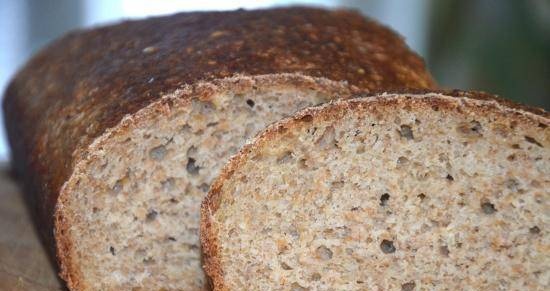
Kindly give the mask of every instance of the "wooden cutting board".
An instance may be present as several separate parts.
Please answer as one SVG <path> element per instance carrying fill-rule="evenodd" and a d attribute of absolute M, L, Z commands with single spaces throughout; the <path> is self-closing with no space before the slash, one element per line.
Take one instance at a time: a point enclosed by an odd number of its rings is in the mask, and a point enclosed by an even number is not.
<path fill-rule="evenodd" d="M 30 216 L 25 206 L 20 190 L 4 166 L 0 168 L 0 291 L 20 291 L 24 290 L 41 291 L 55 291 L 64 290 L 56 274 L 55 270 L 50 263 L 45 251 L 40 242 L 32 224 Z"/>

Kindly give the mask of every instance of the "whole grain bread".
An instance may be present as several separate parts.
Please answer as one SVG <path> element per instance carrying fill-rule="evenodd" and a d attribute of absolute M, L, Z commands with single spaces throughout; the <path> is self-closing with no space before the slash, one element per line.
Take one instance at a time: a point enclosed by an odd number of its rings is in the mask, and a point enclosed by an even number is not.
<path fill-rule="evenodd" d="M 550 271 L 550 114 L 542 110 L 518 105 L 483 93 L 456 91 L 452 92 L 394 93 L 337 101 L 304 110 L 267 128 L 232 158 L 212 185 L 201 209 L 201 238 L 207 275 L 213 280 L 214 290 L 548 290 Z"/>
<path fill-rule="evenodd" d="M 193 290 L 202 288 L 204 278 L 200 266 L 198 230 L 200 202 L 213 179 L 229 155 L 236 152 L 244 141 L 268 124 L 299 109 L 362 90 L 413 88 L 432 88 L 434 84 L 421 59 L 407 48 L 402 39 L 390 30 L 353 12 L 341 10 L 331 11 L 298 7 L 251 11 L 185 13 L 72 32 L 51 44 L 30 60 L 11 82 L 5 94 L 4 109 L 8 134 L 13 156 L 13 166 L 22 178 L 30 205 L 46 241 L 56 251 L 63 278 L 71 290 Z"/>

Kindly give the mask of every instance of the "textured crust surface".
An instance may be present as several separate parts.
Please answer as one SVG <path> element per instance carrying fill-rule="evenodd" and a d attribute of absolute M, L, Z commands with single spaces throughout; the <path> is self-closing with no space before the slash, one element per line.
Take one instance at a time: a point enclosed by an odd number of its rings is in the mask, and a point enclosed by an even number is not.
<path fill-rule="evenodd" d="M 317 9 L 292 8 L 273 10 L 176 14 L 172 16 L 125 22 L 117 25 L 70 33 L 35 56 L 12 81 L 5 94 L 4 108 L 16 168 L 27 177 L 26 183 L 39 200 L 35 206 L 45 223 L 51 227 L 51 218 L 59 190 L 70 174 L 75 162 L 84 154 L 84 149 L 108 128 L 115 126 L 125 115 L 134 113 L 167 93 L 200 80 L 213 80 L 238 74 L 247 75 L 300 72 L 307 75 L 335 80 L 344 80 L 361 89 L 429 88 L 435 86 L 420 58 L 409 50 L 401 39 L 390 30 L 349 11 L 326 11 Z M 45 234 L 51 237 L 51 228 L 45 227 Z"/>
<path fill-rule="evenodd" d="M 431 91 L 420 90 L 410 93 L 403 92 L 399 93 L 361 94 L 350 100 L 335 101 L 322 105 L 305 109 L 290 117 L 273 124 L 248 143 L 228 162 L 212 185 L 208 194 L 201 206 L 201 217 L 200 236 L 203 253 L 205 271 L 214 286 L 214 290 L 230 290 L 224 282 L 223 271 L 219 254 L 221 246 L 217 236 L 216 222 L 213 220 L 215 212 L 219 209 L 223 186 L 247 159 L 252 153 L 264 145 L 274 141 L 277 137 L 296 128 L 300 127 L 300 124 L 313 118 L 329 120 L 343 116 L 346 110 L 357 108 L 365 111 L 368 103 L 373 103 L 377 106 L 393 106 L 397 99 L 404 98 L 426 98 L 432 107 L 439 109 L 444 108 L 460 109 L 461 104 L 467 103 L 474 104 L 477 114 L 482 115 L 488 112 L 495 111 L 508 116 L 519 123 L 524 123 L 534 127 L 546 128 L 550 122 L 550 113 L 542 109 L 525 106 L 482 92 L 470 92 L 457 90 L 451 91 Z"/>
<path fill-rule="evenodd" d="M 88 146 L 109 129 L 120 123 L 124 116 L 131 115 L 168 94 L 187 85 L 229 77 L 239 74 L 248 76 L 285 73 L 296 73 L 338 81 L 346 79 L 354 90 L 413 88 L 431 88 L 434 83 L 420 58 L 409 50 L 401 39 L 390 30 L 353 12 L 300 8 L 272 9 L 272 10 L 176 14 L 172 16 L 125 22 L 117 25 L 70 33 L 40 52 L 22 69 L 10 84 L 5 94 L 4 109 L 14 166 L 24 179 L 26 196 L 41 225 L 42 236 L 53 247 L 53 214 L 61 188 L 71 175 L 76 164 L 88 154 Z M 61 249 L 71 246 L 67 243 Z"/>

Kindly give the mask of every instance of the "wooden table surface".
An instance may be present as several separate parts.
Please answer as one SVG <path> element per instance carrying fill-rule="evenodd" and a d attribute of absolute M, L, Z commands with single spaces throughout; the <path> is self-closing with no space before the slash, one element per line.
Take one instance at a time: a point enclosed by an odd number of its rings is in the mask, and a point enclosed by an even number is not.
<path fill-rule="evenodd" d="M 34 229 L 29 215 L 23 201 L 23 198 L 17 185 L 10 176 L 5 167 L 1 167 L 0 172 L 0 291 L 20 291 L 24 290 L 43 291 L 55 291 L 64 290 L 60 282 L 57 277 L 54 269 L 51 265 Z"/>

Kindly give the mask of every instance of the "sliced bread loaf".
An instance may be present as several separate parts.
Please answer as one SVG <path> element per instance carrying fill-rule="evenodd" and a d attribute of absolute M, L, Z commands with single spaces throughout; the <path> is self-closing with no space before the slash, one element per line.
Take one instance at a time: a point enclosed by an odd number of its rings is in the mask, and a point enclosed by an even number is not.
<path fill-rule="evenodd" d="M 336 102 L 302 111 L 295 116 L 274 124 L 247 145 L 233 158 L 213 184 L 201 210 L 201 237 L 207 273 L 213 280 L 214 290 L 547 290 L 550 286 L 550 114 L 541 110 L 523 107 L 480 93 L 455 92 L 389 94 Z"/>
<path fill-rule="evenodd" d="M 235 153 L 245 140 L 269 124 L 299 109 L 326 101 L 335 96 L 345 96 L 359 89 L 430 88 L 433 83 L 420 58 L 409 50 L 401 39 L 391 31 L 353 12 L 300 8 L 284 8 L 271 10 L 176 14 L 172 16 L 133 21 L 86 31 L 74 32 L 55 42 L 32 59 L 16 77 L 7 90 L 4 107 L 14 166 L 24 180 L 27 195 L 44 237 L 53 245 L 54 236 L 62 275 L 71 290 L 199 290 L 205 284 L 201 268 L 198 233 L 200 202 L 208 190 L 210 183 L 231 153 Z"/>

